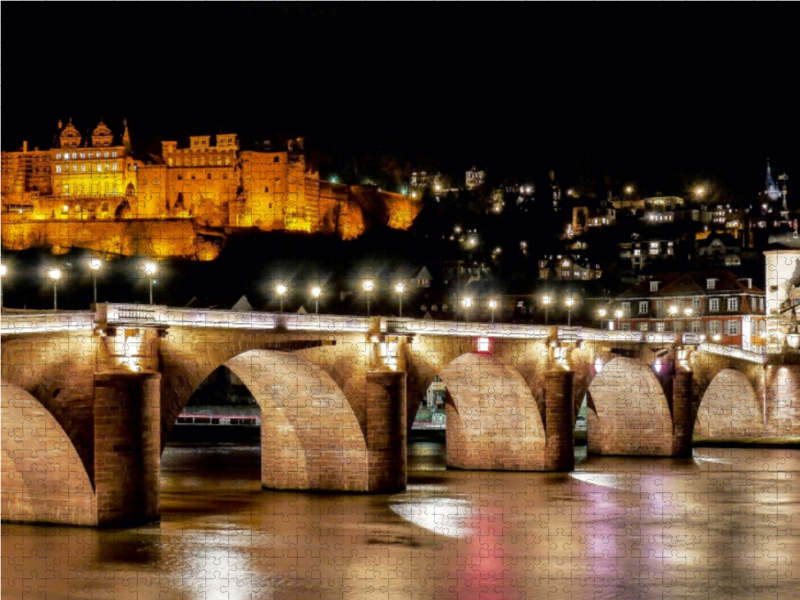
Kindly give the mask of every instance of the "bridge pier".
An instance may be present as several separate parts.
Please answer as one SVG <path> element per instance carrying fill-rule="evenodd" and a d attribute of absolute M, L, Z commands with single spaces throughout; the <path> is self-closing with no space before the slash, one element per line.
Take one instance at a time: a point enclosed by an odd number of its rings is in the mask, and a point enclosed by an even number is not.
<path fill-rule="evenodd" d="M 571 471 L 574 467 L 574 411 L 572 395 L 574 372 L 563 370 L 553 370 L 546 374 L 545 383 L 546 419 L 545 417 L 546 445 L 545 471 Z"/>
<path fill-rule="evenodd" d="M 691 371 L 677 370 L 672 380 L 672 403 L 673 435 L 672 456 L 680 457 L 692 455 L 692 438 L 694 427 L 694 416 L 692 404 L 693 375 Z"/>
<path fill-rule="evenodd" d="M 97 500 L 97 524 L 103 526 L 142 523 L 159 519 L 160 483 L 160 391 L 161 377 L 159 373 L 102 372 L 94 374 L 94 469 Z"/>
<path fill-rule="evenodd" d="M 368 492 L 387 493 L 401 491 L 406 488 L 407 480 L 406 377 L 406 372 L 382 371 L 375 371 L 366 373 L 366 440 L 368 456 L 367 464 L 368 472 Z"/>

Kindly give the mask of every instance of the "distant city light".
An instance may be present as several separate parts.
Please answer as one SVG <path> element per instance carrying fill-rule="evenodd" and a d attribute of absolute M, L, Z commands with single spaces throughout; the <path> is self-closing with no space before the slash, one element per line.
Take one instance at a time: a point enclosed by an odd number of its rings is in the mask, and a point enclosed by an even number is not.
<path fill-rule="evenodd" d="M 338 182 L 338 178 L 336 175 L 332 175 L 330 178 L 330 182 L 333 184 L 337 184 Z"/>
<path fill-rule="evenodd" d="M 625 188 L 625 192 L 629 194 L 632 193 L 633 189 L 633 187 L 632 186 L 628 186 Z"/>

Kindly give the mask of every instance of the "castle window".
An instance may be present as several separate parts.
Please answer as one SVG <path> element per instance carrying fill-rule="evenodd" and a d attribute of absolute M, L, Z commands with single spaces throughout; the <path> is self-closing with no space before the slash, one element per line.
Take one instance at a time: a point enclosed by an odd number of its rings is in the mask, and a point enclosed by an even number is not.
<path fill-rule="evenodd" d="M 98 172 L 102 172 L 103 168 L 102 170 L 102 164 L 97 164 L 97 170 Z"/>
<path fill-rule="evenodd" d="M 85 158 L 85 153 L 81 152 L 80 154 L 80 158 L 82 159 Z"/>
<path fill-rule="evenodd" d="M 63 205 L 62 207 L 62 211 L 63 213 L 67 213 L 69 210 L 69 209 L 68 205 Z M 67 189 L 65 185 L 65 190 Z"/>
<path fill-rule="evenodd" d="M 61 173 L 62 172 L 62 168 L 60 164 L 56 165 L 56 171 L 57 173 Z"/>
<path fill-rule="evenodd" d="M 169 157 L 171 158 L 168 158 L 168 166 L 173 166 L 173 158 Z"/>
<path fill-rule="evenodd" d="M 113 151 L 115 152 L 112 152 L 112 157 L 116 158 L 117 156 L 117 151 Z"/>
<path fill-rule="evenodd" d="M 77 164 L 73 164 L 72 166 L 72 170 L 73 172 L 77 172 L 78 168 L 78 166 Z"/>
<path fill-rule="evenodd" d="M 113 171 L 117 171 L 117 164 L 115 163 L 113 163 L 112 168 Z"/>
<path fill-rule="evenodd" d="M 207 173 L 207 179 L 210 179 L 208 180 L 212 179 L 212 177 L 211 173 Z"/>
<path fill-rule="evenodd" d="M 69 159 L 69 153 L 64 153 L 64 159 L 67 160 Z"/>
<path fill-rule="evenodd" d="M 276 156 L 273 161 L 275 163 L 280 163 L 280 157 Z"/>
<path fill-rule="evenodd" d="M 109 152 L 105 151 L 103 156 L 105 157 L 103 158 L 108 158 L 109 156 Z M 74 159 L 74 154 L 73 157 Z"/>
<path fill-rule="evenodd" d="M 61 159 L 62 156 L 61 153 L 57 153 L 56 155 L 56 159 Z"/>
<path fill-rule="evenodd" d="M 229 157 L 226 157 L 225 160 L 225 165 L 229 165 L 230 161 Z"/>

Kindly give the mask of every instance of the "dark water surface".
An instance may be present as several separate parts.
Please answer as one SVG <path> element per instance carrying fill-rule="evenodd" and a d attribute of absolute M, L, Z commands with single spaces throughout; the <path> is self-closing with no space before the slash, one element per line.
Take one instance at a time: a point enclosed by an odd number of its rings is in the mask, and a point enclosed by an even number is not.
<path fill-rule="evenodd" d="M 411 476 L 407 492 L 393 495 L 303 494 L 260 490 L 258 447 L 167 447 L 162 462 L 162 522 L 132 529 L 116 530 L 2 524 L 2 598 L 180 599 L 323 598 L 465 598 L 741 598 L 800 599 L 800 450 L 696 448 L 692 459 L 668 459 L 585 457 L 585 448 L 579 448 L 579 466 L 570 474 L 445 471 L 443 443 L 416 440 L 410 444 Z"/>

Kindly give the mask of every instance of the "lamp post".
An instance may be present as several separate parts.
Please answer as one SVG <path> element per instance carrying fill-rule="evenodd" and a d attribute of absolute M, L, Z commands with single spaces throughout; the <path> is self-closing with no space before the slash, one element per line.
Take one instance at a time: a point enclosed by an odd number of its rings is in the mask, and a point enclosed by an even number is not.
<path fill-rule="evenodd" d="M 672 305 L 668 309 L 668 314 L 673 317 L 673 325 L 672 329 L 674 334 L 677 335 L 676 327 L 678 310 L 677 306 Z"/>
<path fill-rule="evenodd" d="M 319 303 L 319 299 L 321 294 L 321 288 L 317 286 L 312 289 L 312 296 L 314 297 L 315 301 L 315 314 L 318 314 Z"/>
<path fill-rule="evenodd" d="M 547 327 L 549 324 L 549 306 L 551 302 L 549 295 L 547 295 L 542 298 L 542 302 L 544 303 L 545 307 L 545 323 Z"/>
<path fill-rule="evenodd" d="M 468 298 L 466 298 L 462 301 L 464 302 L 465 310 L 465 321 L 469 321 L 469 309 L 471 308 L 472 304 L 472 299 Z"/>
<path fill-rule="evenodd" d="M 91 259 L 90 264 L 90 268 L 92 273 L 93 287 L 93 291 L 94 303 L 97 304 L 97 273 L 100 269 L 102 265 L 102 261 L 99 259 Z M 151 302 L 152 305 L 152 299 Z"/>
<path fill-rule="evenodd" d="M 490 300 L 488 304 L 491 314 L 491 322 L 493 325 L 494 321 L 494 312 L 497 306 L 497 301 L 493 300 Z"/>
<path fill-rule="evenodd" d="M 370 314 L 370 294 L 374 289 L 374 285 L 371 279 L 364 282 L 365 295 L 366 299 L 367 315 L 369 318 Z"/>
<path fill-rule="evenodd" d="M 687 319 L 693 315 L 694 309 L 691 307 L 686 307 L 684 310 L 684 314 L 687 318 Z M 684 331 L 687 329 L 685 326 Z"/>
<path fill-rule="evenodd" d="M 278 284 L 276 288 L 277 294 L 279 295 L 280 305 L 280 313 L 284 312 L 283 311 L 283 303 L 284 297 L 288 290 L 288 288 L 283 284 Z"/>
<path fill-rule="evenodd" d="M 600 324 L 600 329 L 602 330 L 603 329 L 602 324 L 602 320 L 606 313 L 606 309 L 600 308 L 597 312 L 598 316 L 598 320 Z"/>
<path fill-rule="evenodd" d="M 57 310 L 57 286 L 62 274 L 60 269 L 55 268 L 50 270 L 49 277 L 53 280 L 54 300 L 54 311 Z"/>
<path fill-rule="evenodd" d="M 396 285 L 396 291 L 398 296 L 399 302 L 399 317 L 402 318 L 402 302 L 403 296 L 405 289 L 405 285 L 402 281 L 398 281 Z"/>
<path fill-rule="evenodd" d="M 568 308 L 568 327 L 571 327 L 571 315 L 572 309 L 574 302 L 572 295 L 570 295 L 570 297 L 565 300 L 565 302 Z"/>
<path fill-rule="evenodd" d="M 617 320 L 617 330 L 620 330 L 621 324 L 620 325 L 620 320 L 623 314 L 621 310 L 616 310 L 614 314 Z"/>
<path fill-rule="evenodd" d="M 145 264 L 145 273 L 147 274 L 149 282 L 149 304 L 153 306 L 153 278 L 157 270 L 155 263 L 149 262 Z"/>
<path fill-rule="evenodd" d="M 3 307 L 2 283 L 7 273 L 7 269 L 6 265 L 0 265 L 0 307 Z"/>

